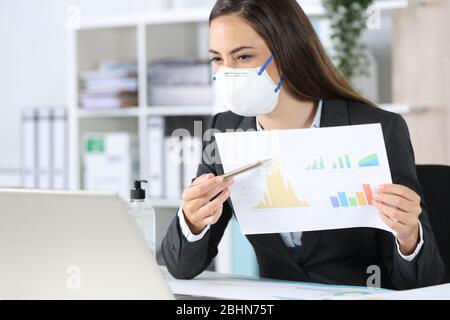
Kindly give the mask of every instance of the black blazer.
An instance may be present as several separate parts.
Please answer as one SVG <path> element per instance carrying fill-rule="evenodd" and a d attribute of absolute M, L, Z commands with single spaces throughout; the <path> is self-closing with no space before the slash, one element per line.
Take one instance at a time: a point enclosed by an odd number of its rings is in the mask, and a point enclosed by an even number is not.
<path fill-rule="evenodd" d="M 259 272 L 261 277 L 331 284 L 361 285 L 365 286 L 368 278 L 372 273 L 367 274 L 367 268 L 372 265 L 380 266 L 381 273 L 381 286 L 385 288 L 406 289 L 438 284 L 443 280 L 444 268 L 427 215 L 427 205 L 422 201 L 422 213 L 419 218 L 423 229 L 424 245 L 416 258 L 411 263 L 404 260 L 398 253 L 393 235 L 388 232 L 372 228 L 353 228 L 334 230 L 303 232 L 300 259 L 296 260 L 284 243 L 278 233 L 270 234 L 246 235 L 255 251 L 259 266 Z M 416 173 L 414 155 L 406 123 L 400 115 L 354 101 L 331 100 L 323 102 L 320 127 L 340 126 L 375 123 L 381 123 L 393 182 L 409 187 L 424 198 Z M 224 205 L 222 214 L 218 222 L 211 227 L 201 240 L 190 243 L 182 234 L 177 215 L 173 220 L 162 242 L 161 251 L 169 271 L 175 278 L 189 279 L 193 278 L 206 269 L 218 252 L 217 247 L 233 212 L 230 198 Z M 230 112 L 216 114 L 212 119 L 210 127 L 220 131 L 228 129 L 256 129 L 255 117 L 243 117 Z M 218 164 L 209 165 L 203 161 L 198 170 L 197 176 L 207 173 L 218 175 L 223 173 L 222 165 Z M 213 137 L 211 142 L 205 142 L 204 148 L 216 147 Z"/>

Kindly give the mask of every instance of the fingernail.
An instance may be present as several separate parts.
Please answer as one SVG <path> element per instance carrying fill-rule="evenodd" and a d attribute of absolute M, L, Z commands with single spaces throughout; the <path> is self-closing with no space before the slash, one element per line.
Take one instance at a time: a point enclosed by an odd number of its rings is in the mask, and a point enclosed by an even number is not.
<path fill-rule="evenodd" d="M 379 194 L 378 196 L 378 193 L 373 193 L 372 196 L 374 198 L 378 198 Z"/>
<path fill-rule="evenodd" d="M 235 182 L 234 178 L 229 178 L 227 182 L 228 185 L 230 185 L 234 183 Z"/>
<path fill-rule="evenodd" d="M 384 185 L 378 185 L 377 184 L 376 189 L 380 191 L 384 189 Z"/>

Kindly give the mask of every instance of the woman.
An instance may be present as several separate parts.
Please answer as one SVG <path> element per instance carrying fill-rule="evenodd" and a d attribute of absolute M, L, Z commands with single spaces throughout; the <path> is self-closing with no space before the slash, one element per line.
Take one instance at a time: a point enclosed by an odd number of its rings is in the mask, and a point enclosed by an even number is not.
<path fill-rule="evenodd" d="M 218 0 L 210 14 L 210 51 L 222 100 L 231 111 L 217 114 L 212 118 L 211 128 L 221 131 L 228 129 L 255 129 L 262 130 L 318 127 L 381 123 L 394 184 L 380 185 L 374 196 L 374 203 L 382 220 L 392 229 L 393 233 L 371 228 L 357 228 L 296 233 L 247 235 L 248 239 L 254 248 L 262 277 L 335 284 L 366 285 L 371 266 L 378 266 L 381 274 L 381 287 L 403 289 L 439 284 L 442 278 L 444 269 L 427 215 L 416 173 L 414 157 L 407 126 L 401 116 L 381 110 L 355 92 L 344 77 L 333 65 L 319 41 L 309 20 L 295 0 Z M 223 167 L 205 154 L 195 180 L 183 193 L 183 202 L 162 243 L 162 252 L 169 271 L 174 277 L 188 279 L 194 277 L 206 269 L 217 253 L 217 246 L 233 213 L 229 198 L 231 181 L 218 176 L 223 173 Z M 236 92 L 226 90 L 236 80 L 228 76 L 242 71 L 247 74 L 248 87 Z"/>

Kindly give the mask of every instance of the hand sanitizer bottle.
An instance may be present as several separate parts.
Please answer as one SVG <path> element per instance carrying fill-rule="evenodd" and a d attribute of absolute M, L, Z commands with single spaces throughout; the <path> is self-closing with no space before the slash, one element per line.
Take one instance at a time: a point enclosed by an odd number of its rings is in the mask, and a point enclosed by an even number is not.
<path fill-rule="evenodd" d="M 155 210 L 146 198 L 146 194 L 145 189 L 140 188 L 142 183 L 149 183 L 145 180 L 136 180 L 134 183 L 134 189 L 131 189 L 130 192 L 129 213 L 134 216 L 135 220 L 147 243 L 149 248 L 153 254 L 154 257 L 156 257 L 155 239 Z"/>

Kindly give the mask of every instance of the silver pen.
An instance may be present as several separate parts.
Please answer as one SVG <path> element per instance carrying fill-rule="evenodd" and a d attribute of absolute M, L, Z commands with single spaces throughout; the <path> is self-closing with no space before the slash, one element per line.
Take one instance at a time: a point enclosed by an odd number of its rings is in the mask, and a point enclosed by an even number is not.
<path fill-rule="evenodd" d="M 243 173 L 261 166 L 266 163 L 272 160 L 273 159 L 264 159 L 266 160 L 261 160 L 251 164 L 246 165 L 242 167 L 231 171 L 222 175 L 221 176 L 225 178 L 233 177 Z"/>

